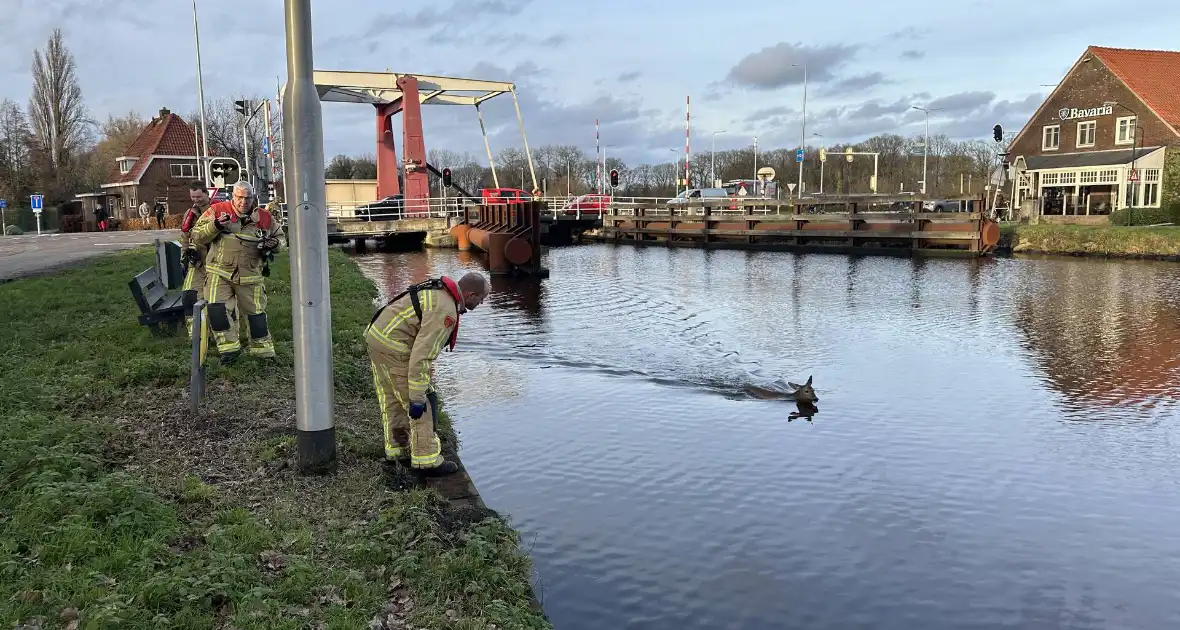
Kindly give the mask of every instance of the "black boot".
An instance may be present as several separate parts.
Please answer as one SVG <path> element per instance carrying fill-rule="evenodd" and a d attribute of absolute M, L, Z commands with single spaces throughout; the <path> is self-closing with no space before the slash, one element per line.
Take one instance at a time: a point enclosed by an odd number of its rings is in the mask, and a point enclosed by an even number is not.
<path fill-rule="evenodd" d="M 233 363 L 237 360 L 241 353 L 240 349 L 239 351 L 228 352 L 220 355 L 220 361 L 222 365 L 229 365 Z"/>
<path fill-rule="evenodd" d="M 429 468 L 414 468 L 413 470 L 419 475 L 425 477 L 439 477 L 451 475 L 459 471 L 459 467 L 457 463 L 444 459 L 439 465 Z"/>

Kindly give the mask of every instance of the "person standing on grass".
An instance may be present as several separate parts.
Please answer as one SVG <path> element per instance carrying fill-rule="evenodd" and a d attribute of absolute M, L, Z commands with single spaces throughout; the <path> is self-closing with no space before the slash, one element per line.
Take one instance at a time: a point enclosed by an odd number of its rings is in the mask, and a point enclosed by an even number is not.
<path fill-rule="evenodd" d="M 457 281 L 445 276 L 412 285 L 377 311 L 366 330 L 365 337 L 382 418 L 386 461 L 390 464 L 408 460 L 411 468 L 426 476 L 442 476 L 458 472 L 458 464 L 443 457 L 436 427 L 438 401 L 433 388 L 433 363 L 444 347 L 453 350 L 457 339 L 460 314 L 473 310 L 485 300 L 490 290 L 488 279 L 478 272 L 468 272 Z"/>
<path fill-rule="evenodd" d="M 203 296 L 206 279 L 204 265 L 207 248 L 194 243 L 192 236 L 192 230 L 199 218 L 211 204 L 209 192 L 204 182 L 195 179 L 189 185 L 189 195 L 192 206 L 186 211 L 182 220 L 181 231 L 182 260 L 187 261 L 187 272 L 182 288 L 182 293 L 186 311 L 186 325 L 190 338 L 192 335 L 192 306 Z"/>

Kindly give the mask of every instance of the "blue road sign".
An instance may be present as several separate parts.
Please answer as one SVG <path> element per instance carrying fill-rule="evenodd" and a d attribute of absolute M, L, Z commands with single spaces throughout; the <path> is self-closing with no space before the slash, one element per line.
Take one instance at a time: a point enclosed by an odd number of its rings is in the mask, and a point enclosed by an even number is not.
<path fill-rule="evenodd" d="M 800 163 L 804 161 L 804 149 L 797 149 L 795 156 L 795 162 Z"/>
<path fill-rule="evenodd" d="M 6 200 L 4 199 L 0 199 L 0 208 L 6 208 Z"/>
<path fill-rule="evenodd" d="M 43 206 L 43 195 L 36 194 L 30 196 L 30 206 L 33 211 L 41 211 Z"/>
<path fill-rule="evenodd" d="M 262 153 L 265 155 L 269 154 L 269 138 L 264 137 L 262 144 Z"/>

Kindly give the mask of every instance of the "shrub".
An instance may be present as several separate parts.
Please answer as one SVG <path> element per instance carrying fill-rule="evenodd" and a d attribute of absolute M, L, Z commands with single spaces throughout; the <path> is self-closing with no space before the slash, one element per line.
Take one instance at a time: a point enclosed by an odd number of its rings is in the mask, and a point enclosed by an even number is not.
<path fill-rule="evenodd" d="M 5 235 L 14 236 L 19 236 L 24 234 L 24 232 L 19 226 L 15 225 L 8 225 L 5 229 Z"/>
<path fill-rule="evenodd" d="M 1138 226 L 1171 223 L 1180 225 L 1180 203 L 1163 204 L 1160 208 L 1123 208 L 1110 213 L 1110 224 L 1118 226 Z"/>

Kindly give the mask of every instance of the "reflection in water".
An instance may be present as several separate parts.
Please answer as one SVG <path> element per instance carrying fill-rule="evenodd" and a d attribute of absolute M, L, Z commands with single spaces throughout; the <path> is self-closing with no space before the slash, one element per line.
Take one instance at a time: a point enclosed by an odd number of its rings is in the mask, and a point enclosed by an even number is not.
<path fill-rule="evenodd" d="M 805 629 L 1180 628 L 1174 585 L 1180 582 L 1180 460 L 1177 403 L 1179 274 L 1176 266 L 1082 261 L 905 259 L 594 245 L 550 250 L 544 263 L 553 275 L 538 284 L 497 280 L 485 306 L 464 317 L 458 347 L 439 362 L 440 388 L 462 437 L 465 463 L 489 505 L 512 517 L 535 563 L 547 611 L 559 629 Z M 428 276 L 479 268 L 479 257 L 433 250 L 418 254 L 359 257 L 362 268 L 388 292 Z M 819 412 L 784 400 L 753 400 L 751 387 L 777 391 L 814 373 L 827 422 L 791 423 Z M 1062 422 L 1080 414 L 1119 422 Z"/>
<path fill-rule="evenodd" d="M 1019 286 L 1015 321 L 1022 334 L 1023 341 L 1052 387 L 1066 395 L 1067 404 L 1114 406 L 1170 401 L 1180 396 L 1180 313 L 1173 288 L 1180 275 L 1173 265 L 1134 263 L 1114 264 L 1089 261 L 1037 261 L 1037 275 L 1022 274 L 1017 280 Z"/>
<path fill-rule="evenodd" d="M 796 410 L 790 413 L 788 417 L 788 422 L 801 417 L 806 419 L 811 423 L 813 417 L 819 412 L 818 407 L 812 403 L 801 401 L 796 402 Z"/>

